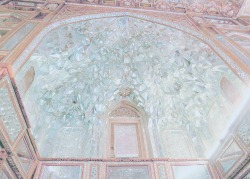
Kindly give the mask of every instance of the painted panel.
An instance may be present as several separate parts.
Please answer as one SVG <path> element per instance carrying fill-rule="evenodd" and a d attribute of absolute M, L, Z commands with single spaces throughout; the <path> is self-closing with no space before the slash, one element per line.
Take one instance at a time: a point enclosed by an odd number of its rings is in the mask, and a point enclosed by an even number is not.
<path fill-rule="evenodd" d="M 111 166 L 113 167 L 108 167 L 108 179 L 150 179 L 149 174 L 148 166 Z"/>
<path fill-rule="evenodd" d="M 21 88 L 21 92 L 23 93 L 27 93 L 25 92 L 27 91 L 34 80 L 35 74 L 34 68 L 32 66 L 26 73 L 22 81 L 23 81 Z"/>

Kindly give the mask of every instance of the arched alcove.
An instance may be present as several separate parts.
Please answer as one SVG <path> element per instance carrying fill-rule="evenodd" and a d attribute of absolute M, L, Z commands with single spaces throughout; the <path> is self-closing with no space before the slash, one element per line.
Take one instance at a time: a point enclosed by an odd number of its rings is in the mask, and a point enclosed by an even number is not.
<path fill-rule="evenodd" d="M 227 109 L 221 113 L 213 113 L 213 119 L 222 117 L 226 122 L 231 113 L 228 109 L 228 102 L 223 100 L 222 92 L 219 84 L 222 76 L 226 76 L 238 84 L 240 88 L 244 88 L 244 84 L 222 60 L 232 64 L 216 46 L 211 49 L 212 42 L 201 34 L 169 22 L 165 22 L 134 14 L 123 13 L 110 14 L 76 17 L 51 24 L 42 31 L 27 48 L 24 54 L 19 57 L 13 66 L 15 72 L 17 72 L 16 79 L 18 86 L 22 86 L 22 80 L 30 67 L 34 68 L 35 75 L 32 84 L 22 97 L 27 114 L 31 124 L 31 130 L 38 146 L 39 151 L 45 151 L 41 154 L 45 157 L 85 158 L 114 156 L 108 152 L 110 145 L 103 150 L 102 146 L 107 142 L 109 135 L 105 136 L 101 135 L 109 130 L 109 124 L 102 120 L 102 114 L 111 102 L 119 102 L 122 98 L 118 91 L 125 86 L 130 88 L 132 92 L 128 95 L 130 100 L 136 104 L 132 111 L 140 116 L 138 120 L 142 122 L 141 128 L 149 131 L 141 135 L 146 137 L 149 144 L 142 144 L 147 148 L 140 157 L 162 157 L 195 158 L 197 155 L 186 156 L 181 153 L 174 155 L 168 152 L 167 146 L 171 146 L 173 150 L 177 147 L 176 142 L 178 138 L 164 145 L 165 138 L 162 134 L 173 130 L 183 131 L 189 144 L 199 157 L 204 157 L 205 153 L 218 138 L 209 125 L 208 115 L 219 104 Z M 61 155 L 57 152 L 49 155 L 43 147 L 55 148 L 66 155 Z M 142 119 L 139 113 L 135 112 L 137 108 L 143 108 L 147 117 Z M 73 139 L 65 137 L 68 127 L 72 133 Z M 84 151 L 68 154 L 70 148 Z M 109 114 L 114 115 L 119 108 Z M 31 57 L 27 58 L 30 52 L 32 51 Z M 218 55 L 223 56 L 223 60 Z M 125 109 L 124 114 L 128 114 Z M 85 144 L 84 149 L 81 144 Z"/>
<path fill-rule="evenodd" d="M 145 112 L 141 109 L 135 104 L 129 101 L 125 100 L 121 100 L 121 101 L 110 106 L 105 113 L 104 118 L 106 125 L 103 130 L 107 138 L 107 142 L 103 145 L 107 148 L 106 155 L 107 157 L 116 158 L 147 158 L 152 156 L 151 141 L 150 141 L 148 125 L 148 120 Z"/>

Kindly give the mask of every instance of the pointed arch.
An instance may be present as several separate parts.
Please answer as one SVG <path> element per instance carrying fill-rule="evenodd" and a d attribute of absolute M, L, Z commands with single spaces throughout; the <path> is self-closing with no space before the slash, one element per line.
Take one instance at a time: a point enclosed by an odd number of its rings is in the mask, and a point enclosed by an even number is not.
<path fill-rule="evenodd" d="M 148 127 L 148 122 L 146 114 L 143 109 L 139 108 L 137 105 L 130 101 L 125 100 L 121 100 L 120 102 L 110 105 L 108 109 L 104 113 L 105 126 L 106 132 L 106 142 L 104 142 L 104 146 L 106 143 L 106 157 L 115 158 L 146 158 L 151 156 L 151 144 L 149 136 Z"/>

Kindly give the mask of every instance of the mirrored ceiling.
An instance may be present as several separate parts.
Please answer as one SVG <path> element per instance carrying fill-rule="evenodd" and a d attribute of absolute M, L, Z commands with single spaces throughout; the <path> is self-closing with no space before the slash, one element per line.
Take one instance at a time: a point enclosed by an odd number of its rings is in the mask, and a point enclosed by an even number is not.
<path fill-rule="evenodd" d="M 240 101 L 240 97 L 244 92 L 245 85 L 223 62 L 211 49 L 208 45 L 188 34 L 169 27 L 127 16 L 91 20 L 65 25 L 48 33 L 32 54 L 30 58 L 18 73 L 16 79 L 29 120 L 31 124 L 31 129 L 40 153 L 42 157 L 70 158 L 105 157 L 103 146 L 106 141 L 103 134 L 107 132 L 104 120 L 100 119 L 110 105 L 120 101 L 122 96 L 118 94 L 120 90 L 125 88 L 131 91 L 124 99 L 132 102 L 145 111 L 150 135 L 147 140 L 152 144 L 153 152 L 152 157 L 184 158 L 203 158 L 220 137 L 230 120 L 234 107 Z"/>

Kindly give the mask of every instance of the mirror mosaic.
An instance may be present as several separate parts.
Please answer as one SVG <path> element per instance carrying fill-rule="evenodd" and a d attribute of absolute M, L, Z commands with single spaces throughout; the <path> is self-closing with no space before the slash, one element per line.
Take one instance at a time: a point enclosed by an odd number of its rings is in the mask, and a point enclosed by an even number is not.
<path fill-rule="evenodd" d="M 149 122 L 148 128 L 151 134 L 157 132 L 161 135 L 161 139 L 156 139 L 152 147 L 159 146 L 163 147 L 175 143 L 179 140 L 186 141 L 190 149 L 190 153 L 183 153 L 185 146 L 175 146 L 180 148 L 176 154 L 166 148 L 162 154 L 156 154 L 152 157 L 188 158 L 205 157 L 205 152 L 209 150 L 219 138 L 221 133 L 227 124 L 233 112 L 233 103 L 223 95 L 220 82 L 224 76 L 234 84 L 239 92 L 243 95 L 245 86 L 211 49 L 210 47 L 194 37 L 172 28 L 135 18 L 124 16 L 91 20 L 63 26 L 48 33 L 38 46 L 29 59 L 17 75 L 16 81 L 22 97 L 27 114 L 32 127 L 31 129 L 40 153 L 44 157 L 80 158 L 85 157 L 101 157 L 105 155 L 103 150 L 104 136 L 106 131 L 104 123 L 100 118 L 110 104 L 121 101 L 120 88 L 130 88 L 131 92 L 125 99 L 134 103 L 145 111 Z M 167 140 L 164 134 L 177 130 L 182 131 L 177 134 L 173 133 L 175 140 Z M 32 80 L 23 80 L 32 67 L 34 71 Z M 167 141 L 167 145 L 162 143 L 162 139 Z M 91 153 L 93 149 L 97 153 Z"/>

